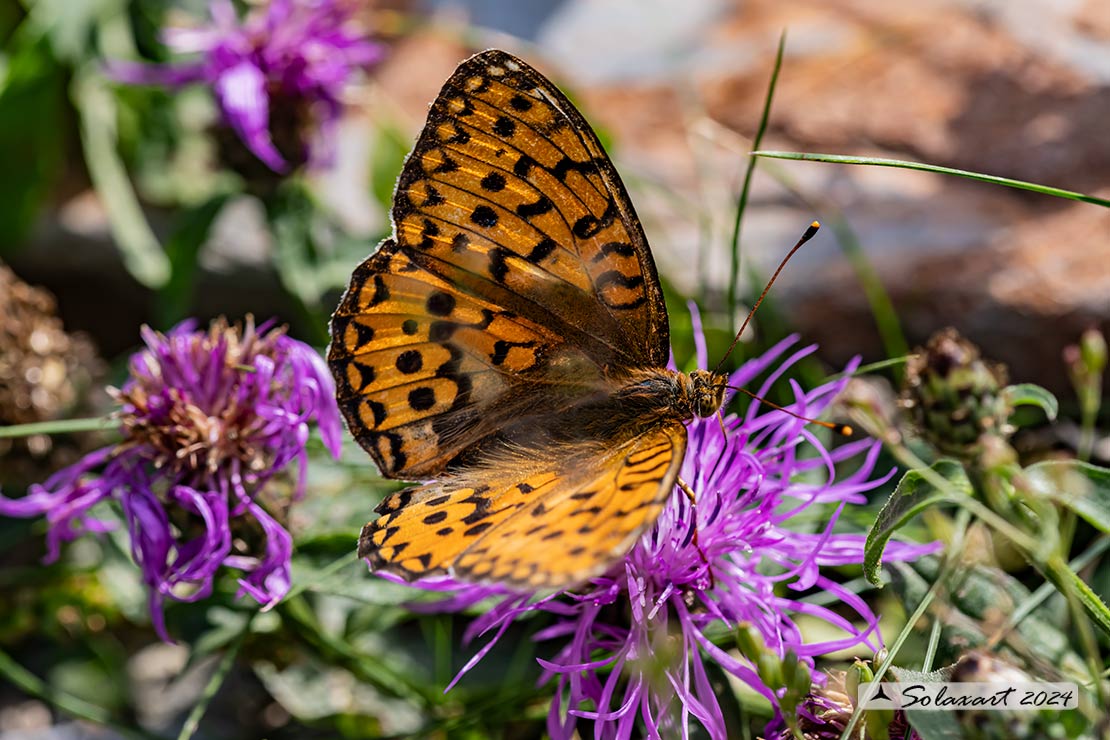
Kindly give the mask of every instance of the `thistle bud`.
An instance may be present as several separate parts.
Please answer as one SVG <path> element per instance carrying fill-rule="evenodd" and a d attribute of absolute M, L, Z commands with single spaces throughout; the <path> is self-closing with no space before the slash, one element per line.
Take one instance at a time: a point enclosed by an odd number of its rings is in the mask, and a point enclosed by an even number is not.
<path fill-rule="evenodd" d="M 908 362 L 902 404 L 910 410 L 917 431 L 941 452 L 966 459 L 974 456 L 978 450 L 978 443 L 983 434 L 1007 438 L 1011 431 L 1006 422 L 1012 410 L 1001 392 L 1006 384 L 1006 367 L 982 359 L 978 348 L 964 338 L 952 327 L 933 335 L 925 346 Z"/>

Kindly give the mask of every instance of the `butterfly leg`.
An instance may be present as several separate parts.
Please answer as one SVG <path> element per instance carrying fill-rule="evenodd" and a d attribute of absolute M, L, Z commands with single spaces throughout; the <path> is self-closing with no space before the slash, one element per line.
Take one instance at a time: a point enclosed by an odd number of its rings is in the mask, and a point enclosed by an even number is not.
<path fill-rule="evenodd" d="M 690 485 L 685 482 L 681 477 L 676 477 L 676 483 L 687 497 L 690 503 L 693 520 L 693 528 L 692 543 L 696 549 L 703 563 L 705 564 L 709 578 L 709 590 L 713 589 L 715 585 L 715 578 L 713 572 L 712 566 L 700 544 L 699 545 L 696 510 L 696 502 L 697 498 L 696 494 Z"/>

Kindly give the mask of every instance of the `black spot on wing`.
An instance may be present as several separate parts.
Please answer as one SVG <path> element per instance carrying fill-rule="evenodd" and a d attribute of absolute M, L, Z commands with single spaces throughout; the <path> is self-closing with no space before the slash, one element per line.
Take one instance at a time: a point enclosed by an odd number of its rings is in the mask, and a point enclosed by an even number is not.
<path fill-rule="evenodd" d="M 557 247 L 556 242 L 549 237 L 544 237 L 540 242 L 535 245 L 525 259 L 534 264 L 538 263 L 550 255 Z"/>
<path fill-rule="evenodd" d="M 474 208 L 470 218 L 473 223 L 484 228 L 491 228 L 497 225 L 499 218 L 497 213 L 489 206 L 483 204 Z"/>
<path fill-rule="evenodd" d="M 480 182 L 481 187 L 488 192 L 499 192 L 505 188 L 507 183 L 505 176 L 501 172 L 494 171 L 487 174 Z"/>
<path fill-rule="evenodd" d="M 426 386 L 421 386 L 409 392 L 408 397 L 408 405 L 415 411 L 426 411 L 430 409 L 435 405 L 436 401 L 435 393 L 433 388 Z"/>
<path fill-rule="evenodd" d="M 510 138 L 515 134 L 516 128 L 515 122 L 509 116 L 500 116 L 494 123 L 492 129 L 495 133 L 504 138 Z"/>
<path fill-rule="evenodd" d="M 551 199 L 544 195 L 540 195 L 535 202 L 519 204 L 516 209 L 516 213 L 526 220 L 549 212 L 554 209 L 554 204 Z"/>

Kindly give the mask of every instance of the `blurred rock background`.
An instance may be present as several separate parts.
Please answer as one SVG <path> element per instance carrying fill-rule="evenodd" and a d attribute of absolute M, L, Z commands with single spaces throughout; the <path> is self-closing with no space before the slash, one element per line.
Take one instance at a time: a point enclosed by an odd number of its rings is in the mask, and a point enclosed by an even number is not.
<path fill-rule="evenodd" d="M 1099 0 L 927 0 L 910 6 L 871 0 L 605 0 L 523 3 L 489 0 L 397 4 L 432 20 L 397 38 L 392 54 L 365 92 L 361 115 L 350 116 L 342 130 L 337 168 L 319 183 L 320 193 L 348 227 L 366 238 L 367 251 L 387 227 L 367 188 L 375 134 L 384 114 L 410 143 L 439 84 L 470 49 L 502 45 L 528 58 L 568 88 L 609 142 L 643 220 L 662 272 L 681 292 L 710 298 L 724 293 L 735 191 L 758 119 L 779 33 L 787 30 L 786 56 L 764 148 L 893 157 L 968 169 L 1110 196 L 1110 5 Z M 741 244 L 752 265 L 765 274 L 811 218 L 843 218 L 889 291 L 911 344 L 952 323 L 990 355 L 1019 368 L 1023 379 L 1066 390 L 1059 351 L 1089 324 L 1106 328 L 1110 312 L 1110 212 L 1099 207 L 924 173 L 813 163 L 763 161 L 757 175 Z M 112 245 L 105 214 L 90 191 L 66 181 L 22 248 L 6 247 L 3 255 L 21 277 L 55 292 L 67 327 L 89 331 L 108 357 L 135 343 L 134 325 L 151 317 L 150 294 L 130 278 Z M 832 232 L 827 228 L 787 271 L 774 296 L 787 318 L 836 363 L 858 352 L 873 360 L 883 352 L 864 295 Z M 197 314 L 256 312 L 296 318 L 271 267 L 270 243 L 250 202 L 227 206 L 201 256 L 202 281 L 195 294 Z M 466 40 L 456 31 L 473 23 Z"/>

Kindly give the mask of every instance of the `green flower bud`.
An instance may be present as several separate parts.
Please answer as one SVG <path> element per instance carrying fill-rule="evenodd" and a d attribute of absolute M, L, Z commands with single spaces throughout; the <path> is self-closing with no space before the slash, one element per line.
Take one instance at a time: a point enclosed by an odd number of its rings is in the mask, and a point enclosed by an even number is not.
<path fill-rule="evenodd" d="M 1093 375 L 1097 375 L 1103 372 L 1107 364 L 1108 351 L 1105 336 L 1096 328 L 1092 327 L 1083 332 L 1079 340 L 1080 354 L 1081 359 L 1087 371 Z"/>
<path fill-rule="evenodd" d="M 971 459 L 978 453 L 980 437 L 990 435 L 1006 439 L 1011 431 L 1006 422 L 1012 410 L 1002 393 L 1006 385 L 1006 372 L 1003 366 L 983 360 L 977 347 L 966 340 L 955 329 L 949 328 L 936 333 L 907 365 L 903 403 L 911 412 L 917 432 L 941 452 L 964 459 Z"/>

